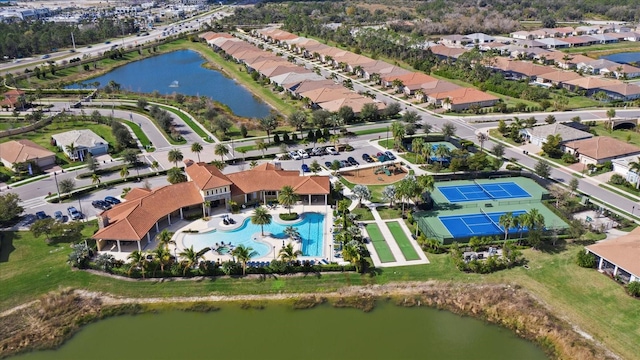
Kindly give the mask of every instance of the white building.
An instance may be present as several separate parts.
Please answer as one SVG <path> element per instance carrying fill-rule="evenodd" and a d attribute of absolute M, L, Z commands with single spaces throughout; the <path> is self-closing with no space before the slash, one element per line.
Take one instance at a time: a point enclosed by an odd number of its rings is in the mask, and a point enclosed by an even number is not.
<path fill-rule="evenodd" d="M 54 139 L 55 143 L 70 159 L 83 161 L 89 152 L 94 156 L 105 154 L 108 152 L 109 144 L 102 138 L 90 130 L 83 129 L 81 130 L 74 130 L 63 133 L 53 135 L 52 138 Z M 72 147 L 74 151 L 70 151 Z"/>

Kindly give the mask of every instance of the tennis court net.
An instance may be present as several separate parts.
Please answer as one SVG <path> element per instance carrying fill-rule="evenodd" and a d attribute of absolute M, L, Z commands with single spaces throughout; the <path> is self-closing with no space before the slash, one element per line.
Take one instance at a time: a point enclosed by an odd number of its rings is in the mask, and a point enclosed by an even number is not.
<path fill-rule="evenodd" d="M 488 195 L 491 199 L 495 199 L 493 195 L 488 191 L 474 179 L 473 178 L 473 182 L 479 187 L 480 187 L 483 192 Z"/>
<path fill-rule="evenodd" d="M 490 217 L 482 208 L 481 206 L 480 209 L 480 210 L 485 217 L 487 217 L 498 229 L 502 229 L 503 228 Z"/>

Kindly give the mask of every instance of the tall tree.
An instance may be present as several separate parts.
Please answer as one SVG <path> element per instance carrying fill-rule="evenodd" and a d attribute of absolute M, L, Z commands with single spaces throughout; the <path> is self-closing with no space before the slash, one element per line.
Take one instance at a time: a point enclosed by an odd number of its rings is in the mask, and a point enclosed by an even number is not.
<path fill-rule="evenodd" d="M 271 140 L 271 132 L 277 128 L 278 124 L 278 120 L 276 115 L 274 114 L 270 114 L 265 117 L 260 119 L 259 118 L 258 124 L 259 122 L 259 126 L 262 130 L 267 132 L 267 139 L 270 144 Z"/>
<path fill-rule="evenodd" d="M 253 215 L 251 217 L 251 223 L 255 225 L 260 225 L 261 227 L 261 231 L 263 237 L 264 235 L 264 225 L 268 225 L 271 224 L 272 220 L 272 216 L 268 211 L 267 209 L 261 206 L 257 208 L 254 211 Z"/>
<path fill-rule="evenodd" d="M 455 134 L 457 130 L 456 126 L 452 123 L 451 122 L 447 122 L 443 125 L 442 130 L 442 132 L 444 136 L 447 141 L 452 137 L 456 135 Z"/>
<path fill-rule="evenodd" d="M 296 260 L 298 256 L 302 255 L 302 251 L 294 249 L 293 243 L 289 243 L 284 246 L 284 247 L 280 249 L 278 256 L 283 262 L 290 263 Z"/>
<path fill-rule="evenodd" d="M 225 144 L 219 143 L 215 146 L 214 150 L 214 154 L 220 156 L 222 162 L 224 162 L 224 156 L 229 154 L 230 150 L 229 149 Z"/>
<path fill-rule="evenodd" d="M 156 236 L 159 246 L 163 248 L 168 249 L 169 244 L 173 244 L 174 245 L 176 244 L 174 240 L 172 239 L 174 234 L 174 233 L 169 231 L 166 229 L 164 229 Z"/>
<path fill-rule="evenodd" d="M 172 149 L 168 152 L 168 161 L 173 162 L 175 167 L 178 167 L 177 163 L 183 160 L 185 158 L 184 157 L 181 150 L 179 149 L 174 149 L 176 148 Z"/>
<path fill-rule="evenodd" d="M 200 162 L 200 154 L 203 149 L 203 146 L 198 142 L 194 142 L 191 146 L 191 152 L 196 153 L 198 158 L 198 162 Z"/>
<path fill-rule="evenodd" d="M 298 200 L 298 196 L 292 186 L 286 185 L 280 191 L 278 195 L 278 199 L 279 203 L 286 207 L 291 215 L 291 208 Z"/>
<path fill-rule="evenodd" d="M 253 248 L 249 247 L 245 247 L 244 245 L 240 244 L 232 250 L 232 255 L 238 259 L 241 262 L 243 271 L 243 276 L 246 275 L 246 265 L 249 260 L 253 257 L 258 255 L 257 251 L 253 251 Z"/>
<path fill-rule="evenodd" d="M 512 212 L 507 212 L 500 216 L 498 223 L 500 225 L 503 227 L 505 236 L 504 239 L 506 241 L 508 237 L 509 231 L 514 225 L 514 223 L 515 217 L 514 217 Z"/>

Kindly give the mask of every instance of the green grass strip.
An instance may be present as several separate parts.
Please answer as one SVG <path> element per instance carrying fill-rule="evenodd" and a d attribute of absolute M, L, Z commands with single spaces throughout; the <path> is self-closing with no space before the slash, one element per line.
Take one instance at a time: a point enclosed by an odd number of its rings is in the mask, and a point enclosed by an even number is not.
<path fill-rule="evenodd" d="M 378 255 L 382 263 L 390 262 L 394 262 L 395 258 L 392 253 L 377 224 L 367 224 L 366 227 L 367 232 Z"/>
<path fill-rule="evenodd" d="M 387 127 L 385 125 L 384 127 L 378 128 L 374 128 L 356 131 L 354 131 L 354 134 L 359 135 L 357 136 L 372 134 L 385 132 L 387 131 Z"/>
<path fill-rule="evenodd" d="M 419 260 L 420 258 L 402 228 L 400 224 L 396 221 L 392 222 L 387 222 L 386 225 L 389 229 L 404 256 L 407 261 L 415 260 Z"/>
<path fill-rule="evenodd" d="M 151 143 L 148 137 L 136 123 L 126 120 L 121 119 L 120 121 L 122 122 L 131 128 L 134 133 L 143 146 L 146 147 L 151 145 Z"/>
<path fill-rule="evenodd" d="M 209 140 L 209 135 L 199 126 L 186 114 L 181 111 L 175 109 L 171 107 L 163 105 L 159 105 L 159 107 L 176 115 L 182 119 L 187 125 L 205 141 L 209 142 L 213 142 L 213 140 Z"/>

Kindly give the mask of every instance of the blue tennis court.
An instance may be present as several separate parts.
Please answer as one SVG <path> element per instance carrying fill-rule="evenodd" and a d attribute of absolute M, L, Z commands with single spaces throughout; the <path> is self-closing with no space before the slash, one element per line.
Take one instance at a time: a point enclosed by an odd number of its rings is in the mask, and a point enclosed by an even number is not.
<path fill-rule="evenodd" d="M 450 203 L 477 201 L 501 199 L 522 198 L 530 197 L 532 196 L 515 182 L 501 182 L 499 183 L 487 183 L 481 184 L 477 183 L 466 185 L 438 186 L 438 190 L 445 196 Z"/>
<path fill-rule="evenodd" d="M 455 238 L 463 238 L 475 236 L 490 236 L 504 234 L 504 230 L 502 226 L 499 225 L 499 218 L 506 212 L 494 212 L 485 214 L 480 213 L 476 214 L 459 215 L 449 216 L 443 216 L 438 218 L 451 234 Z M 525 211 L 513 211 L 512 213 L 514 217 L 527 212 Z M 508 230 L 511 233 L 518 231 L 515 227 Z M 522 230 L 526 232 L 526 227 Z"/>

